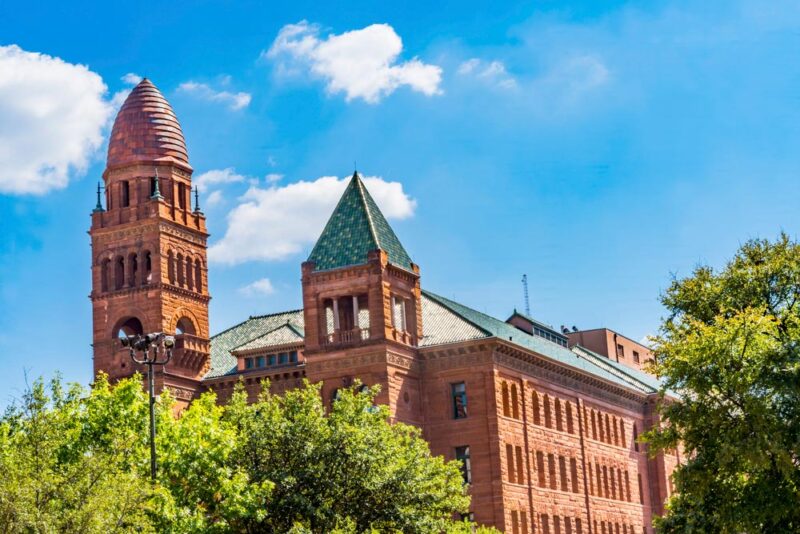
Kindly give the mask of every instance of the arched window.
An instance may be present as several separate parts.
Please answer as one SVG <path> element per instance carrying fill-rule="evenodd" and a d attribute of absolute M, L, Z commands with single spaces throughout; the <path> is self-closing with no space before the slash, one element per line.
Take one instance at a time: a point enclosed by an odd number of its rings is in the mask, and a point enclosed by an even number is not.
<path fill-rule="evenodd" d="M 135 335 L 140 335 L 144 333 L 144 330 L 141 321 L 135 317 L 127 317 L 118 322 L 113 332 L 113 337 L 118 338 L 129 337 Z"/>
<path fill-rule="evenodd" d="M 558 431 L 563 431 L 562 414 L 561 404 L 560 399 L 556 398 L 555 401 L 555 413 L 556 427 Z"/>
<path fill-rule="evenodd" d="M 548 428 L 552 428 L 552 422 L 550 410 L 550 401 L 549 397 L 546 393 L 544 396 L 544 412 L 545 426 Z"/>
<path fill-rule="evenodd" d="M 188 290 L 193 290 L 194 286 L 193 279 L 193 266 L 191 258 L 187 256 L 185 268 L 186 272 L 186 282 Z"/>
<path fill-rule="evenodd" d="M 507 383 L 504 380 L 502 383 L 502 401 L 503 415 L 509 418 L 510 414 L 509 392 Z"/>
<path fill-rule="evenodd" d="M 195 327 L 193 323 L 190 319 L 186 317 L 182 317 L 176 324 L 176 330 L 175 334 L 178 335 L 187 334 L 192 335 L 196 335 L 196 331 Z"/>
<path fill-rule="evenodd" d="M 624 447 L 626 446 L 625 430 L 625 426 L 624 421 L 621 417 L 619 421 L 620 433 L 620 445 Z"/>
<path fill-rule="evenodd" d="M 194 279 L 197 292 L 202 293 L 203 289 L 202 274 L 202 269 L 200 259 L 196 259 L 194 267 L 195 271 L 195 275 Z"/>
<path fill-rule="evenodd" d="M 105 292 L 109 290 L 110 265 L 111 261 L 107 258 L 101 261 L 101 291 Z"/>
<path fill-rule="evenodd" d="M 613 439 L 613 443 L 616 445 L 620 444 L 619 443 L 619 439 L 617 421 L 617 420 L 616 416 L 612 417 Z"/>
<path fill-rule="evenodd" d="M 513 418 L 518 419 L 519 417 L 519 408 L 518 401 L 517 388 L 516 384 L 511 384 L 511 400 L 512 414 Z"/>
<path fill-rule="evenodd" d="M 533 421 L 535 425 L 541 425 L 540 414 L 540 407 L 539 398 L 537 392 L 533 390 L 532 395 L 532 403 L 533 417 Z"/>
<path fill-rule="evenodd" d="M 138 273 L 138 261 L 136 253 L 130 253 L 128 256 L 128 287 L 135 287 Z"/>
<path fill-rule="evenodd" d="M 168 253 L 168 279 L 170 284 L 175 284 L 175 260 L 173 252 L 170 250 Z"/>
<path fill-rule="evenodd" d="M 610 418 L 608 414 L 605 414 L 605 428 L 606 442 L 609 443 L 611 442 L 611 431 Z"/>
<path fill-rule="evenodd" d="M 597 435 L 596 414 L 594 410 L 594 409 L 592 409 L 591 412 L 591 421 L 592 435 L 592 439 L 597 440 Z"/>
<path fill-rule="evenodd" d="M 565 405 L 566 409 L 567 432 L 573 435 L 574 431 L 574 427 L 572 409 L 572 405 L 568 400 Z"/>
<path fill-rule="evenodd" d="M 118 256 L 115 261 L 115 274 L 114 272 L 115 289 L 121 289 L 124 287 L 125 275 L 125 262 L 124 257 Z"/>
<path fill-rule="evenodd" d="M 185 264 L 183 255 L 179 252 L 177 255 L 177 282 L 180 287 L 184 287 L 185 283 L 185 272 L 184 268 Z"/>
<path fill-rule="evenodd" d="M 144 251 L 143 255 L 144 261 L 144 268 L 142 280 L 142 285 L 146 285 L 152 283 L 152 256 L 150 251 Z"/>

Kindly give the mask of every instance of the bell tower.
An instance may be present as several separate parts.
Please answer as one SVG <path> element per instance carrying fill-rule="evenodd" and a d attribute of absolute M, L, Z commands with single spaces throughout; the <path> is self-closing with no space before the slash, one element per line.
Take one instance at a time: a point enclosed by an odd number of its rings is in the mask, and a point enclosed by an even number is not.
<path fill-rule="evenodd" d="M 313 381 L 324 381 L 323 394 L 333 398 L 340 387 L 347 387 L 357 378 L 366 385 L 381 384 L 381 393 L 377 400 L 390 406 L 397 420 L 422 424 L 419 367 L 416 354 L 422 330 L 421 294 L 419 268 L 412 261 L 370 194 L 359 174 L 355 172 L 308 259 L 302 266 L 302 278 L 305 332 L 306 375 Z"/>
<path fill-rule="evenodd" d="M 172 360 L 157 377 L 158 388 L 170 387 L 177 399 L 188 402 L 199 391 L 199 381 L 208 369 L 210 359 L 206 249 L 208 236 L 204 216 L 197 205 L 192 210 L 191 187 L 192 170 L 180 125 L 169 103 L 149 79 L 143 79 L 132 91 L 117 114 L 109 141 L 107 165 L 103 174 L 106 209 L 102 207 L 100 189 L 90 231 L 92 246 L 92 289 L 94 372 L 105 371 L 113 380 L 128 376 L 138 370 L 118 341 L 119 336 L 160 331 L 178 335 Z"/>

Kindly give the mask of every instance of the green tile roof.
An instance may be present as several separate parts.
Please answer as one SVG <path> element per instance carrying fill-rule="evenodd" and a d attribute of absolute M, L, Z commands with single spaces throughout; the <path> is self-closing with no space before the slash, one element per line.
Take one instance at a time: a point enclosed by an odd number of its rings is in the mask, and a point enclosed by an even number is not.
<path fill-rule="evenodd" d="M 653 393 L 652 380 L 657 384 L 657 379 L 632 369 L 623 371 L 613 366 L 604 365 L 609 361 L 606 357 L 601 361 L 587 357 L 582 357 L 571 350 L 558 344 L 540 337 L 531 335 L 503 321 L 453 301 L 423 290 L 423 295 L 448 309 L 477 328 L 487 333 L 485 337 L 495 337 L 506 340 L 563 364 L 580 370 L 610 382 L 645 393 Z M 423 333 L 425 330 L 424 316 L 425 312 L 423 306 Z M 642 378 L 647 376 L 647 382 Z"/>
<path fill-rule="evenodd" d="M 295 326 L 288 319 L 286 323 L 252 340 L 232 349 L 234 351 L 242 351 L 256 349 L 260 349 L 296 343 L 304 341 L 304 335 L 303 331 Z"/>
<path fill-rule="evenodd" d="M 251 317 L 243 322 L 215 335 L 211 339 L 211 367 L 203 379 L 208 379 L 236 373 L 237 360 L 230 351 L 285 325 L 287 321 L 302 333 L 304 326 L 304 318 L 302 309 L 273 314 Z"/>
<path fill-rule="evenodd" d="M 379 248 L 385 251 L 391 264 L 411 271 L 411 259 L 356 172 L 353 176 L 307 260 L 315 262 L 315 270 L 326 270 L 355 265 L 365 264 L 369 252 Z"/>
<path fill-rule="evenodd" d="M 654 393 L 660 386 L 659 379 L 627 367 L 579 346 L 569 349 L 549 340 L 529 334 L 503 321 L 453 301 L 427 291 L 422 292 L 423 337 L 420 341 L 420 347 L 426 347 L 494 337 L 508 341 L 562 364 L 572 367 L 611 383 L 646 394 Z M 232 350 L 248 348 L 274 346 L 276 341 L 293 340 L 301 341 L 304 334 L 303 310 L 295 310 L 275 314 L 253 317 L 211 338 L 211 368 L 205 377 L 207 379 L 236 374 L 236 358 L 231 354 Z"/>

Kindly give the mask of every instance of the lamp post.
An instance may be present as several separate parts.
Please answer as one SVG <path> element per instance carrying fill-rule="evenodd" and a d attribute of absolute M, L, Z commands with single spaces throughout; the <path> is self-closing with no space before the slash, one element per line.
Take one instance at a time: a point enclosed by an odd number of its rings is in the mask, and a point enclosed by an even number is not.
<path fill-rule="evenodd" d="M 149 393 L 150 447 L 151 478 L 154 482 L 156 478 L 155 421 L 155 411 L 154 374 L 153 365 L 165 365 L 170 361 L 175 343 L 175 337 L 161 333 L 141 334 L 121 338 L 120 341 L 123 347 L 128 347 L 131 359 L 138 364 L 143 364 L 147 366 Z M 136 356 L 137 351 L 142 353 L 141 359 Z"/>

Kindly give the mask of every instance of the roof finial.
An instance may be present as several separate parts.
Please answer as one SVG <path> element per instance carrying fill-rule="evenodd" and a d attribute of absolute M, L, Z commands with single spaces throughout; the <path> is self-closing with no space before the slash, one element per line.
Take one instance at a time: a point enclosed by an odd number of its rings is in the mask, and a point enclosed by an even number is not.
<path fill-rule="evenodd" d="M 199 201 L 199 193 L 198 188 L 196 185 L 194 188 L 195 203 L 195 207 L 194 212 L 198 214 L 202 213 L 200 208 Z"/>
<path fill-rule="evenodd" d="M 97 203 L 95 208 L 92 212 L 103 212 L 105 211 L 103 207 L 102 208 L 101 197 L 101 187 L 102 187 L 100 182 L 98 182 L 97 187 Z"/>
<path fill-rule="evenodd" d="M 154 167 L 155 173 L 153 194 L 151 195 L 151 199 L 163 199 L 163 197 L 160 192 L 159 179 L 157 169 L 157 167 Z"/>

